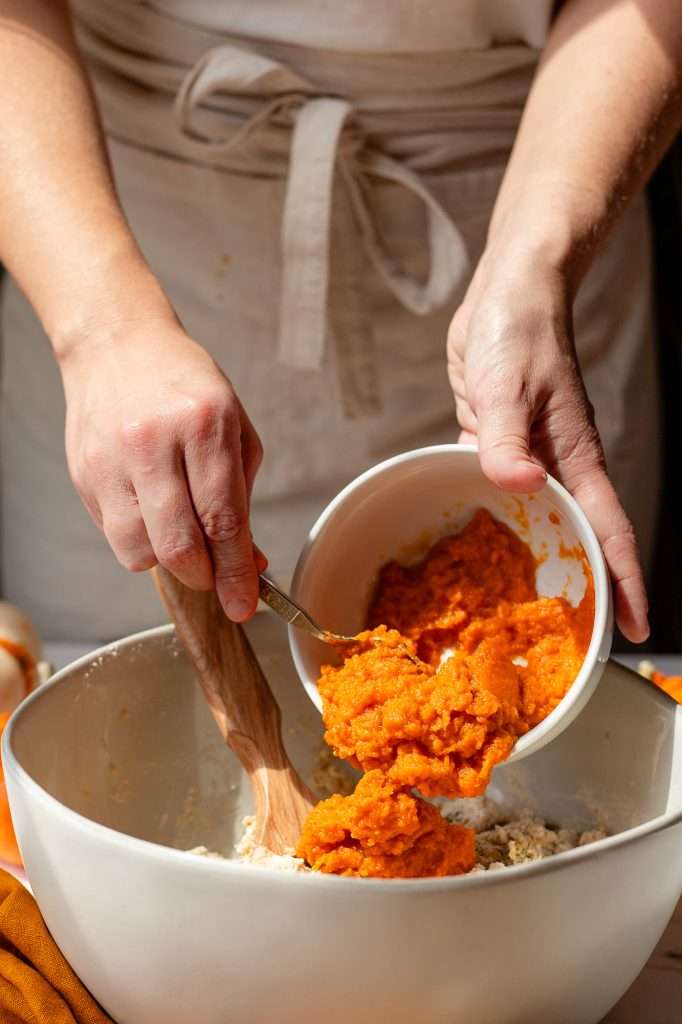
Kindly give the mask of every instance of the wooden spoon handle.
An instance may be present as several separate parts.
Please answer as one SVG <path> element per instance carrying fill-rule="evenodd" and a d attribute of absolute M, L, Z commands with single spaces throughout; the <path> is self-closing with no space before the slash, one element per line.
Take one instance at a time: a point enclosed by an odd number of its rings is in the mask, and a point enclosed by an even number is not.
<path fill-rule="evenodd" d="M 164 568 L 157 566 L 152 572 L 157 587 L 181 640 L 195 667 L 204 693 L 223 738 L 239 758 L 250 778 L 256 803 L 256 838 L 274 852 L 282 852 L 295 846 L 302 824 L 314 801 L 312 795 L 293 768 L 282 743 L 280 710 L 243 629 L 226 617 L 215 592 L 200 592 L 189 589 Z"/>

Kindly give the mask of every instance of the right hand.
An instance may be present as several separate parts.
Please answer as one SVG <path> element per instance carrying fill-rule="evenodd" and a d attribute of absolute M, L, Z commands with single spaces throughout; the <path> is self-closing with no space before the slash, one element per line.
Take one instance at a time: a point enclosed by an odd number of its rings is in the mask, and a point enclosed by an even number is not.
<path fill-rule="evenodd" d="M 482 258 L 465 297 L 451 323 L 448 340 L 449 375 L 456 401 L 461 441 L 477 444 L 482 470 L 497 486 L 512 492 L 530 493 L 542 488 L 550 471 L 572 493 L 587 515 L 601 543 L 614 586 L 616 619 L 623 634 L 635 644 L 644 641 L 649 634 L 647 598 L 634 531 L 608 476 L 602 446 L 580 372 L 573 341 L 570 287 L 555 268 L 538 259 L 525 260 L 522 248 L 493 242 Z"/>
<path fill-rule="evenodd" d="M 190 588 L 216 591 L 227 616 L 234 621 L 245 621 L 255 610 L 258 599 L 257 573 L 268 563 L 253 544 L 248 521 L 252 485 L 262 458 L 262 445 L 228 379 L 203 348 L 189 338 L 171 314 L 90 329 L 60 362 L 67 403 L 66 450 L 71 477 L 90 515 L 102 530 L 121 565 L 134 572 L 148 570 L 159 562 Z"/>

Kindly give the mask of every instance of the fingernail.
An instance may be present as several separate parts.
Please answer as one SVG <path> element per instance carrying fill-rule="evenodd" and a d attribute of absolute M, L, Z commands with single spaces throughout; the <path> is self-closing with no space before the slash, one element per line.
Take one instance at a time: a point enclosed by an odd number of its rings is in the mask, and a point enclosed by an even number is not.
<path fill-rule="evenodd" d="M 542 477 L 545 481 L 548 479 L 548 475 L 544 467 L 538 462 L 531 459 L 526 464 L 535 471 L 540 470 Z"/>
<path fill-rule="evenodd" d="M 252 610 L 252 605 L 242 599 L 233 599 L 226 604 L 225 610 L 228 617 L 233 621 L 240 622 L 248 618 Z"/>

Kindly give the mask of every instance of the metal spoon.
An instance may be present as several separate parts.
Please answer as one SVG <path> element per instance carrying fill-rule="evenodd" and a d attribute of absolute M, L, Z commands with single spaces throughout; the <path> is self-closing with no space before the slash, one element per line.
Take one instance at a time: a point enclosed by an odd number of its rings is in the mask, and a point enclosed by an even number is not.
<path fill-rule="evenodd" d="M 348 636 L 334 633 L 319 626 L 304 609 L 299 606 L 292 598 L 283 591 L 268 577 L 260 572 L 259 577 L 259 588 L 260 598 L 280 617 L 290 624 L 302 629 L 322 642 L 335 646 L 339 646 L 357 642 L 357 636 Z M 420 661 L 403 645 L 399 646 L 413 663 L 419 665 Z M 372 643 L 379 644 L 385 642 L 382 637 L 371 637 Z"/>

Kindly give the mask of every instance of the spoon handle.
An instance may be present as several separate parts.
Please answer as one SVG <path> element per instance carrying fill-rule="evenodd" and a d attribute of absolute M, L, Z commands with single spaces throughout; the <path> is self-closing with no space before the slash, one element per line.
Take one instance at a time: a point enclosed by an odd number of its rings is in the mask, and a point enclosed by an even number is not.
<path fill-rule="evenodd" d="M 289 850 L 295 845 L 304 819 L 313 802 L 312 796 L 291 765 L 282 743 L 280 710 L 242 627 L 227 618 L 214 591 L 200 592 L 189 589 L 164 568 L 157 566 L 152 572 L 158 590 L 182 642 L 196 669 L 203 691 L 223 738 L 238 757 L 250 778 L 256 803 L 257 839 L 274 852 Z"/>
<path fill-rule="evenodd" d="M 302 608 L 298 605 L 271 580 L 261 572 L 259 576 L 259 590 L 260 598 L 280 617 L 289 623 L 303 629 L 320 640 L 327 641 L 327 633 L 318 626 Z"/>

